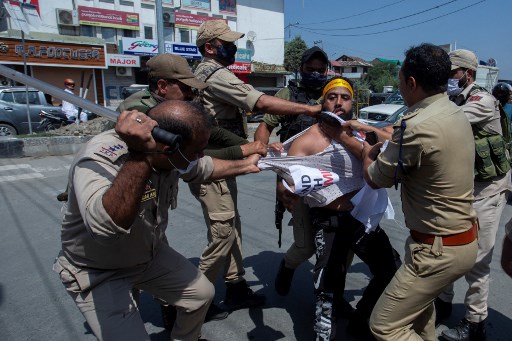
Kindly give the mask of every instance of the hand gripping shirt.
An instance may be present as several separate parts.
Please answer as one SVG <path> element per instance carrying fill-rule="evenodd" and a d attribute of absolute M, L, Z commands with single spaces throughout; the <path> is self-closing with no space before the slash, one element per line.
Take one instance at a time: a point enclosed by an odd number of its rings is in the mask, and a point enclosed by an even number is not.
<path fill-rule="evenodd" d="M 69 201 L 64 205 L 61 235 L 63 255 L 75 266 L 96 269 L 109 270 L 127 268 L 145 264 L 152 259 L 163 239 L 168 223 L 168 209 L 176 207 L 179 175 L 178 171 L 153 171 L 146 183 L 144 193 L 140 200 L 138 215 L 130 228 L 126 230 L 115 224 L 107 213 L 102 202 L 103 194 L 109 189 L 128 156 L 127 145 L 111 130 L 94 137 L 77 153 L 70 169 L 69 182 Z M 208 179 L 213 171 L 213 163 L 210 157 L 200 158 L 197 166 L 189 173 L 181 176 L 186 182 L 202 182 Z"/>

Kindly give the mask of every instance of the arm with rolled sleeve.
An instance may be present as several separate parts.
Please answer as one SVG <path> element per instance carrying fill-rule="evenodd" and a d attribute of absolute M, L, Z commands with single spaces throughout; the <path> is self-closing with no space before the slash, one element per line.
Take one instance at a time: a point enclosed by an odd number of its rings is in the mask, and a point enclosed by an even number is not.
<path fill-rule="evenodd" d="M 145 185 L 151 172 L 151 167 L 144 155 L 139 156 L 127 155 L 127 159 L 119 170 L 114 164 L 106 160 L 102 161 L 90 159 L 84 159 L 75 166 L 73 177 L 73 183 L 81 215 L 85 225 L 92 235 L 105 238 L 115 237 L 119 234 L 129 233 L 130 228 L 136 217 Z"/>

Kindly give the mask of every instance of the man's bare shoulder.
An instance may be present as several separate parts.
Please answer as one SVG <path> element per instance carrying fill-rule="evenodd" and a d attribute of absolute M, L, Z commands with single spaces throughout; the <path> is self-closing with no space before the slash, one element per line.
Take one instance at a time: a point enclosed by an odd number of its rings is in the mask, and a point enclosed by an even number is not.
<path fill-rule="evenodd" d="M 302 135 L 297 138 L 292 144 L 288 153 L 288 155 L 293 156 L 293 155 L 298 156 L 312 155 L 318 153 L 322 151 L 329 145 L 330 141 L 328 137 L 321 131 L 317 123 L 310 128 Z"/>

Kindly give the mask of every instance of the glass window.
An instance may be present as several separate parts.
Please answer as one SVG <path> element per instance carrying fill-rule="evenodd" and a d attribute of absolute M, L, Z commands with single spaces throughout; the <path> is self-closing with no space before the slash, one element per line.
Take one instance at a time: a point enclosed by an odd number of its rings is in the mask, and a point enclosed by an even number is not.
<path fill-rule="evenodd" d="M 236 13 L 236 0 L 219 0 L 219 12 L 234 13 Z"/>
<path fill-rule="evenodd" d="M 164 35 L 164 41 L 172 41 L 174 40 L 173 33 L 173 28 L 168 27 L 164 27 L 163 31 Z"/>
<path fill-rule="evenodd" d="M 12 92 L 4 92 L 2 95 L 1 100 L 7 102 L 13 103 L 14 101 L 14 100 Z"/>
<path fill-rule="evenodd" d="M 188 29 L 180 29 L 180 34 L 181 42 L 189 43 L 190 41 L 190 33 Z"/>
<path fill-rule="evenodd" d="M 27 97 L 25 92 L 21 92 L 14 92 L 14 102 L 21 104 L 27 104 L 26 99 Z M 28 100 L 29 104 L 34 104 L 36 105 L 41 104 L 39 99 L 38 92 L 32 91 L 28 93 Z"/>
<path fill-rule="evenodd" d="M 94 37 L 96 36 L 96 30 L 94 26 L 82 25 L 80 27 L 80 34 L 81 36 Z"/>
<path fill-rule="evenodd" d="M 106 42 L 111 43 L 115 43 L 116 41 L 115 29 L 114 28 L 102 27 L 101 29 L 102 37 Z"/>
<path fill-rule="evenodd" d="M 123 29 L 123 37 L 126 37 L 135 38 L 135 32 L 137 31 L 133 30 Z"/>
<path fill-rule="evenodd" d="M 357 67 L 352 67 L 352 71 L 350 72 L 354 73 L 357 73 Z"/>
<path fill-rule="evenodd" d="M 144 26 L 144 38 L 147 39 L 153 39 L 153 27 L 149 26 Z"/>

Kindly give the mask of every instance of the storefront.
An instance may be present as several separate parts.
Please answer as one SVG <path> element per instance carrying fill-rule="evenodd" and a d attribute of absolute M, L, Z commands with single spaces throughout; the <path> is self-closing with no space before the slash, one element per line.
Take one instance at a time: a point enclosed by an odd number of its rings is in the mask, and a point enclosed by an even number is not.
<path fill-rule="evenodd" d="M 53 41 L 25 39 L 25 50 L 21 39 L 0 37 L 0 63 L 12 66 L 15 70 L 23 72 L 23 51 L 26 50 L 26 63 L 28 67 L 28 74 L 38 79 L 64 89 L 63 81 L 67 78 L 73 78 L 77 85 L 75 94 L 78 95 L 81 78 L 83 81 L 83 87 L 87 86 L 87 80 L 91 79 L 87 99 L 99 103 L 104 103 L 102 74 L 101 70 L 106 69 L 105 44 L 88 44 L 60 41 L 55 41 L 57 36 L 53 35 Z M 60 100 L 54 99 L 54 105 L 60 104 Z M 58 36 L 61 39 L 65 36 Z"/>
<path fill-rule="evenodd" d="M 291 74 L 281 65 L 269 64 L 256 62 L 252 62 L 252 73 L 248 76 L 248 80 L 250 84 L 256 87 L 282 87 L 286 86 L 285 77 L 286 75 Z"/>

